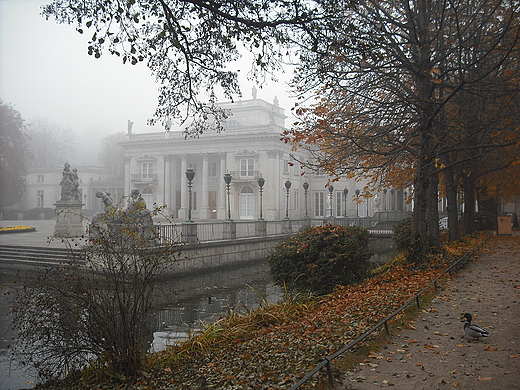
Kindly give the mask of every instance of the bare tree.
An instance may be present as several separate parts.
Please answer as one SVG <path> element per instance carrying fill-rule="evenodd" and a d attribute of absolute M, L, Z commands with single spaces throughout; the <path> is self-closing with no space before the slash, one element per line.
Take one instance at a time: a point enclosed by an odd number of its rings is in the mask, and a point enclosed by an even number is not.
<path fill-rule="evenodd" d="M 11 205 L 19 201 L 22 193 L 25 189 L 25 184 L 23 178 L 25 174 L 27 165 L 27 138 L 24 121 L 20 113 L 11 106 L 0 100 L 0 208 Z"/>
<path fill-rule="evenodd" d="M 54 123 L 42 118 L 38 118 L 29 123 L 27 132 L 29 137 L 29 146 L 31 154 L 31 165 L 38 167 L 46 167 L 54 165 L 62 164 L 70 159 L 74 155 L 74 151 L 76 140 L 75 134 L 71 129 L 65 128 L 56 123 Z"/>
<path fill-rule="evenodd" d="M 146 341 L 148 332 L 146 315 L 151 307 L 155 282 L 172 268 L 177 257 L 176 245 L 161 238 L 152 223 L 152 216 L 161 212 L 158 208 L 151 212 L 143 208 L 143 203 L 134 198 L 128 199 L 131 205 L 126 209 L 116 206 L 107 200 L 105 213 L 96 217 L 90 227 L 88 237 L 67 241 L 70 247 L 70 261 L 60 267 L 47 268 L 31 277 L 23 289 L 19 291 L 13 304 L 14 324 L 18 332 L 18 340 L 13 352 L 16 361 L 34 366 L 43 379 L 57 378 L 92 365 L 108 375 L 134 376 L 141 366 L 143 354 L 147 351 Z"/>
<path fill-rule="evenodd" d="M 125 140 L 125 132 L 120 132 L 118 133 L 112 134 L 103 138 L 101 144 L 102 148 L 99 154 L 99 159 L 105 167 L 110 169 L 114 176 L 118 178 L 124 178 L 124 150 L 120 144 L 122 142 Z"/>

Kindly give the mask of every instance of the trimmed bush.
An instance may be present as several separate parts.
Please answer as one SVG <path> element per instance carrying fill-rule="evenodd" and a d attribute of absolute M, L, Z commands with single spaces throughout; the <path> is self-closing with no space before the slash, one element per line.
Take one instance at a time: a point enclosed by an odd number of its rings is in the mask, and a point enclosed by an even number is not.
<path fill-rule="evenodd" d="M 330 293 L 338 285 L 347 285 L 360 282 L 368 275 L 370 258 L 372 253 L 368 252 L 368 242 L 370 233 L 366 229 L 333 225 L 325 225 L 308 228 L 280 243 L 268 257 L 271 273 L 275 283 L 282 286 L 285 284 L 291 290 L 299 292 L 312 292 L 320 295 Z"/>

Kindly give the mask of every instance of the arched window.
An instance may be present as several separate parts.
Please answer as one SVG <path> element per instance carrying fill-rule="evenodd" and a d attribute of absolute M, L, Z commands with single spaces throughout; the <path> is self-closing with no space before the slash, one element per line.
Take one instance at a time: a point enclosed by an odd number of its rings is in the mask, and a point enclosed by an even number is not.
<path fill-rule="evenodd" d="M 254 193 L 253 189 L 249 186 L 244 186 L 240 192 L 240 219 L 254 219 Z"/>
<path fill-rule="evenodd" d="M 153 197 L 153 191 L 150 187 L 146 187 L 142 190 L 141 195 L 145 203 L 147 208 L 151 208 L 154 202 Z"/>

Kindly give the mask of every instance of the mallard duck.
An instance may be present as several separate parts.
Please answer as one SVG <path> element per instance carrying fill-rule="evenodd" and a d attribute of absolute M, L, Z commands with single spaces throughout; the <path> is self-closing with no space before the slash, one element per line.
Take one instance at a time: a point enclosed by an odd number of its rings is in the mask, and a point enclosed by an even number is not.
<path fill-rule="evenodd" d="M 471 314 L 467 313 L 463 316 L 466 320 L 466 321 L 464 325 L 464 330 L 467 335 L 471 337 L 475 340 L 477 340 L 481 337 L 489 337 L 489 332 L 483 328 L 477 325 L 473 324 L 471 324 L 472 318 Z"/>

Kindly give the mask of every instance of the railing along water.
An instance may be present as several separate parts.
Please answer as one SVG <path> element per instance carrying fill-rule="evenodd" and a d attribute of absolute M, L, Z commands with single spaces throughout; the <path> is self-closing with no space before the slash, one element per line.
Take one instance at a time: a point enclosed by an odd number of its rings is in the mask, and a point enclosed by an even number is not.
<path fill-rule="evenodd" d="M 230 221 L 163 224 L 157 224 L 153 226 L 158 230 L 162 243 L 167 242 L 184 242 L 197 243 L 230 239 L 294 234 L 306 227 L 311 226 L 319 226 L 327 224 L 333 224 L 345 226 L 357 226 L 368 229 L 371 234 L 376 235 L 390 235 L 394 232 L 392 226 L 396 221 L 392 221 L 386 220 L 382 222 L 380 218 L 368 217 L 363 218 L 327 218 L 313 219 L 309 218 L 297 219 L 287 219 L 276 221 L 255 220 L 253 221 Z M 196 239 L 190 236 L 191 241 L 187 241 L 186 227 L 189 225 L 195 228 L 196 234 Z M 233 226 L 232 234 L 226 233 L 226 229 L 229 229 L 229 225 Z"/>

